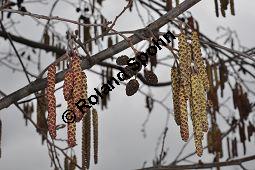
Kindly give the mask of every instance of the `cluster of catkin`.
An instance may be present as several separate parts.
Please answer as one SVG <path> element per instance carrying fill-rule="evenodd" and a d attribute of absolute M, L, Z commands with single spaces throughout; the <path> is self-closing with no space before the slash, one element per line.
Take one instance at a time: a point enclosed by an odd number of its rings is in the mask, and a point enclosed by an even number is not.
<path fill-rule="evenodd" d="M 67 102 L 68 106 L 69 107 L 67 108 L 75 113 L 75 121 L 72 121 L 68 122 L 67 126 L 68 144 L 71 148 L 72 147 L 76 145 L 76 137 L 75 139 L 76 133 L 76 121 L 78 122 L 82 119 L 83 115 L 83 113 L 76 107 L 75 103 L 76 103 L 81 99 L 87 99 L 87 79 L 86 74 L 82 71 L 79 58 L 74 52 L 71 56 L 71 58 L 70 69 L 65 73 L 64 78 L 63 92 L 64 98 Z M 84 112 L 86 113 L 89 111 L 87 110 Z"/>
<path fill-rule="evenodd" d="M 194 31 L 192 33 L 192 42 L 190 45 L 187 41 L 187 38 L 185 34 L 181 33 L 178 38 L 179 42 L 178 44 L 179 50 L 179 63 L 176 68 L 175 65 L 171 71 L 171 75 L 173 94 L 174 115 L 176 124 L 181 127 L 180 128 L 181 137 L 183 141 L 187 141 L 189 137 L 188 114 L 188 103 L 190 107 L 190 114 L 193 126 L 194 137 L 197 156 L 201 156 L 203 152 L 202 146 L 203 132 L 208 132 L 208 122 L 207 118 L 206 109 L 207 102 L 206 93 L 209 88 L 209 83 L 204 63 L 202 57 L 199 40 L 198 33 Z"/>
<path fill-rule="evenodd" d="M 82 124 L 82 169 L 89 169 L 90 157 L 91 119 L 91 114 L 89 109 L 85 107 L 82 113 L 75 104 L 81 99 L 85 99 L 87 102 L 87 79 L 86 74 L 82 71 L 81 67 L 80 60 L 76 53 L 73 53 L 70 57 L 70 69 L 64 73 L 64 79 L 63 92 L 64 98 L 67 102 L 68 106 L 68 110 L 73 111 L 67 115 L 72 117 L 74 112 L 75 118 L 74 122 L 69 117 L 67 121 L 67 134 L 68 138 L 67 142 L 69 147 L 72 147 L 76 145 L 76 123 L 83 119 Z M 47 84 L 47 88 L 48 110 L 48 116 L 47 120 L 49 132 L 53 139 L 56 138 L 56 100 L 54 95 L 55 83 L 56 68 L 54 64 L 53 64 L 48 67 Z M 93 108 L 92 111 L 93 133 L 94 155 L 94 163 L 96 164 L 98 160 L 98 115 L 96 109 Z"/>

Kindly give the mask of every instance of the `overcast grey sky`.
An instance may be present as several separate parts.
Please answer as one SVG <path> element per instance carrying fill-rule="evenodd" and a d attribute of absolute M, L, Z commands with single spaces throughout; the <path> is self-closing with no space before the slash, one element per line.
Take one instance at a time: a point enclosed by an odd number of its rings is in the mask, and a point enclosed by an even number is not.
<path fill-rule="evenodd" d="M 155 155 L 155 148 L 158 138 L 164 127 L 167 116 L 166 110 L 156 103 L 151 114 L 150 120 L 146 127 L 147 137 L 143 138 L 141 131 L 143 121 L 145 120 L 148 112 L 145 108 L 144 96 L 138 93 L 128 98 L 125 94 L 125 85 L 120 85 L 113 90 L 110 94 L 110 101 L 107 110 L 101 111 L 99 106 L 95 106 L 99 113 L 99 160 L 97 165 L 91 164 L 91 169 L 99 170 L 104 169 L 108 170 L 119 169 L 134 169 L 141 168 L 145 160 L 149 166 Z M 3 124 L 2 149 L 2 157 L 0 160 L 0 170 L 43 170 L 50 169 L 50 162 L 47 151 L 47 145 L 41 145 L 41 138 L 36 132 L 32 125 L 26 126 L 22 115 L 13 105 L 6 109 L 1 110 L 0 114 Z M 189 10 L 198 21 L 200 26 L 201 31 L 213 40 L 218 36 L 216 27 L 220 25 L 236 30 L 243 46 L 254 47 L 255 14 L 254 10 L 255 2 L 250 0 L 235 1 L 236 14 L 235 18 L 228 13 L 226 18 L 218 18 L 215 16 L 213 0 L 203 0 Z M 0 79 L 2 80 L 0 84 L 1 90 L 8 94 L 28 84 L 24 73 L 17 73 L 13 74 L 11 70 L 1 65 Z M 165 147 L 169 149 L 168 162 L 172 161 L 183 145 L 185 143 L 180 139 L 179 129 L 176 125 L 172 116 L 170 116 L 169 125 L 169 130 L 167 135 Z M 22 17 L 15 15 L 16 20 L 20 19 L 18 26 L 18 31 L 22 36 L 39 42 L 42 32 L 42 27 L 37 25 L 31 17 Z M 116 24 L 115 30 L 131 30 L 143 27 L 135 12 L 131 14 L 128 12 L 121 17 Z M 107 0 L 103 1 L 104 7 L 103 12 L 108 20 L 113 20 L 126 4 L 126 0 Z M 74 9 L 61 0 L 53 14 L 75 20 L 77 19 Z M 50 9 L 51 1 L 49 1 L 49 5 L 40 6 L 33 4 L 27 6 L 27 10 L 35 13 L 47 15 Z M 94 92 L 92 90 L 100 84 L 100 79 L 90 72 L 85 71 L 88 78 L 89 94 Z M 58 118 L 58 123 L 63 123 L 60 116 L 67 107 L 62 95 L 62 91 L 57 92 L 57 104 L 62 104 L 62 108 L 57 108 Z M 153 95 L 158 99 L 162 99 L 168 93 L 170 93 L 170 86 L 160 88 L 152 88 Z M 77 129 L 77 141 L 78 145 L 75 149 L 79 164 L 81 161 L 81 123 L 79 123 Z M 161 81 L 170 81 L 169 68 L 157 68 L 156 73 Z M 50 53 L 46 53 L 42 52 L 43 66 L 44 67 L 54 60 Z M 247 145 L 247 155 L 254 154 L 254 141 Z M 206 149 L 201 161 L 212 161 L 214 156 L 208 155 Z M 188 146 L 183 155 L 194 151 L 194 144 L 192 141 Z M 10 45 L 0 37 L 1 46 L 8 50 Z M 58 137 L 66 137 L 66 129 L 63 129 L 58 132 Z M 250 162 L 246 164 L 248 169 L 255 169 L 255 162 Z M 164 103 L 169 106 L 172 106 L 172 100 L 170 96 Z M 124 54 L 132 55 L 132 51 L 128 49 L 117 55 Z M 64 24 L 59 24 L 58 30 L 66 31 Z M 198 156 L 194 156 L 189 160 L 198 161 Z M 33 72 L 37 69 L 29 66 L 29 70 Z M 143 86 L 142 90 L 148 93 L 148 88 Z M 223 168 L 224 169 L 239 169 L 239 167 Z M 226 130 L 227 127 L 222 126 L 222 131 Z M 36 115 L 34 114 L 32 119 L 36 120 Z M 71 28 L 77 28 L 73 25 L 70 25 Z M 58 83 L 58 88 L 63 83 Z M 168 51 L 162 51 L 163 55 Z M 240 144 L 240 156 L 242 151 Z M 114 71 L 114 76 L 118 73 Z M 226 156 L 222 159 L 225 160 Z"/>

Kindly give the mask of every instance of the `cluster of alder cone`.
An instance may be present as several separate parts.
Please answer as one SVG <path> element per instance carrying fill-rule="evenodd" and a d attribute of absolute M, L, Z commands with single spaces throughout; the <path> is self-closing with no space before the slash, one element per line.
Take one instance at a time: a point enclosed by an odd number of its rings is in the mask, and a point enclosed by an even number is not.
<path fill-rule="evenodd" d="M 131 65 L 128 63 L 130 58 L 128 56 L 124 55 L 121 56 L 116 59 L 116 61 L 117 65 L 124 66 L 123 71 L 125 75 L 125 78 L 126 80 L 132 78 L 132 77 L 137 75 L 138 73 L 142 68 L 142 62 L 138 59 L 137 55 L 138 56 L 142 53 L 138 52 L 135 57 L 135 62 L 139 62 L 139 64 L 137 65 L 133 64 Z M 131 96 L 135 94 L 138 91 L 139 87 L 139 83 L 136 79 L 136 77 L 132 79 L 126 84 L 126 94 L 127 96 Z M 156 75 L 153 71 L 152 66 L 150 71 L 146 68 L 147 64 L 147 63 L 144 63 L 144 67 L 143 71 L 144 73 L 144 77 L 147 82 L 152 84 L 156 84 L 158 83 L 158 79 Z M 148 56 L 151 58 L 154 56 Z M 148 62 L 148 60 L 146 61 Z"/>
<path fill-rule="evenodd" d="M 67 125 L 68 146 L 73 148 L 76 144 L 76 122 L 83 121 L 82 124 L 82 165 L 83 169 L 89 169 L 90 159 L 90 152 L 91 130 L 91 114 L 92 114 L 94 153 L 94 162 L 96 165 L 98 158 L 98 116 L 97 112 L 93 107 L 92 112 L 89 109 L 85 107 L 83 113 L 74 105 L 81 99 L 87 100 L 87 79 L 86 74 L 82 71 L 80 63 L 80 59 L 76 53 L 72 52 L 69 56 L 70 65 L 69 63 L 70 68 L 65 72 L 64 79 L 63 92 L 64 98 L 67 102 L 68 106 L 68 109 L 74 111 L 75 115 L 75 120 L 72 122 L 68 122 Z M 51 136 L 54 140 L 56 137 L 56 99 L 54 95 L 55 87 L 55 82 L 56 68 L 54 64 L 53 64 L 48 67 L 47 82 L 47 89 L 46 93 L 48 102 L 48 115 L 47 119 L 48 129 Z M 72 114 L 68 116 L 73 116 Z"/>
<path fill-rule="evenodd" d="M 192 39 L 191 44 L 187 41 L 187 37 L 181 29 L 181 33 L 178 37 L 178 45 L 179 49 L 178 56 L 179 56 L 178 60 L 179 62 L 176 61 L 171 71 L 172 89 L 173 94 L 174 114 L 176 124 L 180 126 L 180 131 L 182 140 L 186 142 L 189 137 L 188 114 L 188 102 L 190 107 L 190 115 L 192 120 L 196 152 L 197 156 L 201 156 L 203 152 L 202 139 L 203 141 L 203 132 L 208 132 L 208 122 L 206 109 L 207 103 L 206 93 L 209 89 L 209 82 L 208 77 L 206 72 L 206 68 L 204 64 L 200 47 L 199 36 L 197 32 L 193 30 L 191 38 Z"/>

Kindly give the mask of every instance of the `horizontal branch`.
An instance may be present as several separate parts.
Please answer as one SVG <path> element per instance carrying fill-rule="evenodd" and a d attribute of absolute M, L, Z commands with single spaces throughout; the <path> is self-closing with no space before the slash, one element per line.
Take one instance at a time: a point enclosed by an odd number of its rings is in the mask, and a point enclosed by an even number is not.
<path fill-rule="evenodd" d="M 154 31 L 160 28 L 166 24 L 171 20 L 175 18 L 197 3 L 202 0 L 186 0 L 175 8 L 168 12 L 164 15 L 155 21 L 148 25 L 145 29 L 141 31 L 142 30 L 139 31 L 140 35 L 147 37 L 150 35 L 148 30 Z M 29 95 L 45 88 L 47 82 L 46 78 L 43 79 L 39 78 L 41 79 L 37 79 L 28 85 L 14 92 L 7 96 L 2 98 L 0 101 L 0 110 L 8 107 L 16 101 L 17 101 Z M 90 63 L 87 58 L 87 57 L 82 61 L 81 65 L 83 70 L 85 69 L 89 69 L 90 68 L 97 63 L 111 57 L 116 54 L 128 48 L 129 48 L 129 44 L 127 41 L 123 40 L 122 41 L 116 44 L 111 47 L 104 50 L 96 54 L 91 57 L 92 59 Z M 135 35 L 130 36 L 129 39 L 132 44 L 136 44 L 143 40 L 139 35 L 133 34 Z M 56 83 L 57 83 L 63 80 L 64 72 L 67 70 L 65 70 L 56 74 Z"/>
<path fill-rule="evenodd" d="M 255 155 L 251 156 L 250 156 L 242 158 L 229 161 L 221 162 L 207 163 L 203 163 L 188 165 L 174 165 L 166 166 L 156 167 L 144 168 L 138 170 L 175 170 L 192 169 L 201 169 L 217 167 L 231 166 L 236 165 L 240 165 L 245 162 L 251 161 L 255 159 Z"/>
<path fill-rule="evenodd" d="M 90 23 L 92 24 L 87 24 L 72 20 L 64 18 L 57 16 L 49 16 L 37 14 L 29 12 L 22 11 L 13 9 L 4 9 L 0 8 L 0 11 L 5 12 L 15 13 L 23 16 L 29 16 L 33 18 L 41 19 L 49 21 L 52 20 L 56 20 L 60 21 L 74 24 L 83 26 L 87 27 L 92 26 L 100 26 L 107 27 L 106 25 L 102 24 L 96 24 Z M 111 22 L 107 22 L 107 24 L 111 24 Z"/>
<path fill-rule="evenodd" d="M 21 43 L 21 44 L 29 46 L 29 47 L 41 49 L 46 51 L 47 52 L 54 52 L 60 55 L 64 54 L 65 53 L 65 49 L 61 49 L 61 48 L 48 45 L 40 43 L 40 42 L 33 41 L 19 36 L 14 35 L 10 33 L 8 33 L 13 41 L 18 42 L 16 43 Z M 8 38 L 6 34 L 2 31 L 0 31 L 0 37 L 2 37 L 6 39 Z"/>

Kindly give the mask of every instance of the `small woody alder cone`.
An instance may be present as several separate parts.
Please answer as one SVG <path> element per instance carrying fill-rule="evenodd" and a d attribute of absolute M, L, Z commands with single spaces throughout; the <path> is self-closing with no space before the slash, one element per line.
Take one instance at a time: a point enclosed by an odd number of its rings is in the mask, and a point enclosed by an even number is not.
<path fill-rule="evenodd" d="M 135 79 L 133 79 L 129 81 L 126 86 L 126 95 L 128 96 L 132 96 L 133 95 L 138 91 L 139 87 L 139 82 Z"/>
<path fill-rule="evenodd" d="M 121 55 L 123 56 L 118 57 L 116 60 L 117 65 L 127 65 L 128 63 L 128 61 L 129 57 L 125 55 Z"/>
<path fill-rule="evenodd" d="M 55 85 L 55 80 L 56 70 L 55 65 L 50 65 L 48 69 L 47 80 L 47 91 L 48 109 L 48 115 L 47 120 L 49 132 L 52 138 L 55 139 L 56 137 L 56 99 L 54 95 Z"/>
<path fill-rule="evenodd" d="M 68 123 L 67 126 L 67 133 L 68 139 L 67 143 L 68 141 L 68 146 L 71 147 L 75 146 L 76 144 L 76 122 L 71 122 L 73 123 Z M 68 101 L 68 109 L 73 110 L 74 110 L 75 106 L 73 98 L 71 97 Z"/>
<path fill-rule="evenodd" d="M 189 136 L 188 118 L 187 106 L 187 102 L 184 90 L 184 88 L 182 85 L 180 88 L 179 100 L 180 104 L 180 131 L 182 139 L 182 140 L 186 142 L 188 140 Z"/>
<path fill-rule="evenodd" d="M 198 34 L 196 31 L 193 31 L 192 34 L 192 48 L 194 56 L 194 60 L 196 65 L 198 69 L 199 75 L 202 77 L 204 88 L 205 86 L 205 90 L 209 91 L 209 80 L 207 75 L 205 66 L 202 58 L 202 54 L 201 52 L 199 39 Z"/>
<path fill-rule="evenodd" d="M 180 84 L 179 71 L 179 69 L 175 67 L 173 67 L 171 71 L 172 90 L 173 96 L 174 115 L 175 121 L 177 125 L 180 125 L 180 109 L 179 104 L 180 106 L 179 100 Z"/>
<path fill-rule="evenodd" d="M 144 69 L 144 74 L 145 78 L 147 81 L 148 82 L 152 84 L 157 84 L 158 83 L 158 79 L 156 75 L 153 71 L 150 71 L 146 69 Z"/>
<path fill-rule="evenodd" d="M 74 85 L 73 80 L 74 82 L 73 77 L 73 72 L 70 70 L 66 72 L 64 76 L 63 92 L 64 98 L 67 102 L 70 98 L 71 98 L 73 90 L 73 83 Z"/>

